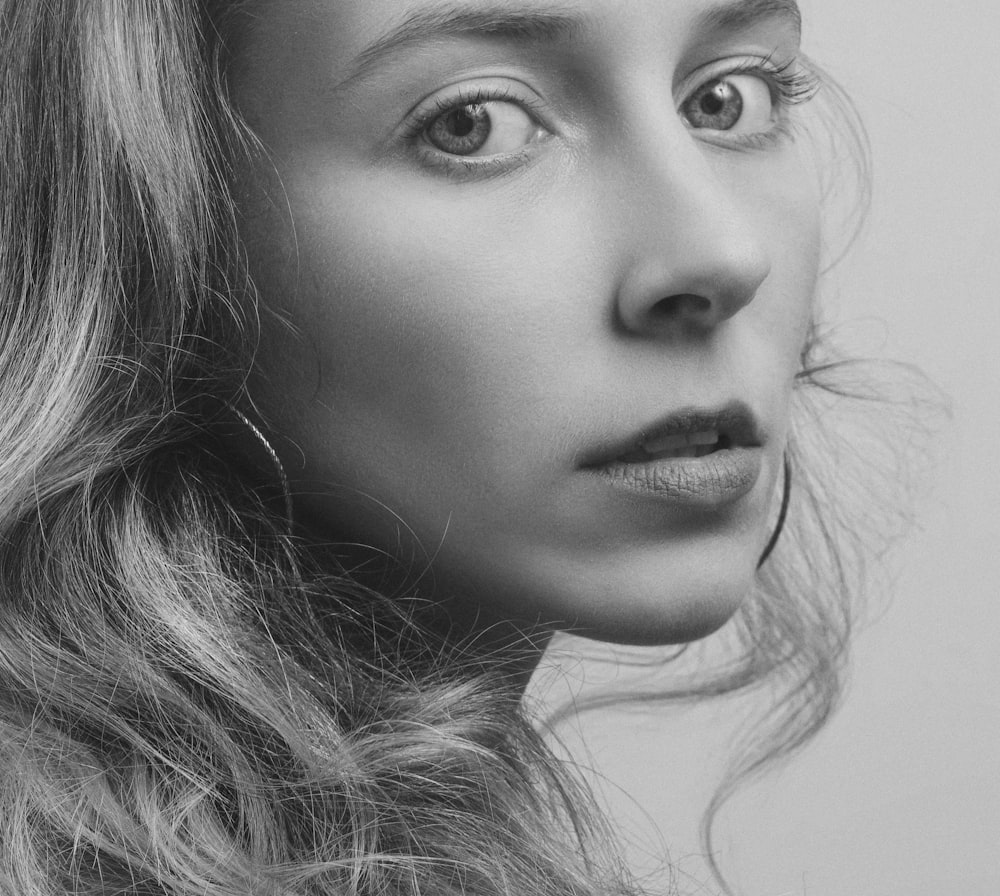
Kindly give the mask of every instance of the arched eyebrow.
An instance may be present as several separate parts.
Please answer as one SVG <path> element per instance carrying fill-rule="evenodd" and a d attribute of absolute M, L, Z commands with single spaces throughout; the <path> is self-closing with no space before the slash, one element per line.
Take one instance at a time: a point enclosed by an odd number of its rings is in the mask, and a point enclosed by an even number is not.
<path fill-rule="evenodd" d="M 367 75 L 384 60 L 403 48 L 449 37 L 470 36 L 510 40 L 525 43 L 551 43 L 571 36 L 583 27 L 584 21 L 580 14 L 558 9 L 532 10 L 517 9 L 501 4 L 491 7 L 466 8 L 455 4 L 446 4 L 427 9 L 414 11 L 393 29 L 377 39 L 358 54 L 351 67 L 350 73 L 338 88 Z"/>
<path fill-rule="evenodd" d="M 338 90 L 367 75 L 383 61 L 403 48 L 449 37 L 473 36 L 529 43 L 549 43 L 568 38 L 585 27 L 586 20 L 580 11 L 561 7 L 540 9 L 518 8 L 500 2 L 493 6 L 469 8 L 455 3 L 448 3 L 414 11 L 400 23 L 360 52 L 351 65 L 349 75 L 337 86 Z M 706 10 L 697 19 L 698 27 L 707 30 L 733 30 L 750 25 L 762 18 L 777 16 L 790 18 L 797 29 L 801 27 L 801 15 L 796 0 L 728 0 Z"/>
<path fill-rule="evenodd" d="M 762 18 L 773 17 L 782 17 L 790 19 L 797 30 L 801 31 L 801 13 L 796 0 L 737 0 L 737 2 L 723 3 L 707 10 L 699 16 L 698 24 L 704 30 L 737 30 L 751 25 Z"/>

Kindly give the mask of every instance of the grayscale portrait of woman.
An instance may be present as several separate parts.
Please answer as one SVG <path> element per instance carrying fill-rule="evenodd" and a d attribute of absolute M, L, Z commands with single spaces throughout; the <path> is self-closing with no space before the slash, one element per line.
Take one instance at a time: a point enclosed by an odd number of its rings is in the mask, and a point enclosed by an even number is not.
<path fill-rule="evenodd" d="M 986 150 L 992 94 L 982 10 L 788 0 L 0 0 L 0 895 L 20 896 L 994 896 L 1000 884 L 992 859 L 1000 826 L 998 663 L 995 649 L 999 478 L 987 449 L 997 431 L 994 297 L 998 164 Z"/>

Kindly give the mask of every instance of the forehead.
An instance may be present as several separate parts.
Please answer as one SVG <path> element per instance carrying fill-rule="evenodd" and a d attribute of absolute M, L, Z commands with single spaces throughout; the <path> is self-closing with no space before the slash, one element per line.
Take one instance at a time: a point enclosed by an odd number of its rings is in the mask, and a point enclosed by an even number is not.
<path fill-rule="evenodd" d="M 557 0 L 378 0 L 261 0 L 251 21 L 251 30 L 269 43 L 277 42 L 289 51 L 304 47 L 322 35 L 331 66 L 344 65 L 351 69 L 366 68 L 391 53 L 414 45 L 457 37 L 552 41 L 575 34 L 596 33 L 608 36 L 643 33 L 654 40 L 675 41 L 692 33 L 747 28 L 762 20 L 782 17 L 797 30 L 801 22 L 796 0 Z"/>
<path fill-rule="evenodd" d="M 495 19 L 500 20 L 509 15 L 537 13 L 542 16 L 547 15 L 584 18 L 610 13 L 621 17 L 648 16 L 660 12 L 668 15 L 697 14 L 732 16 L 747 18 L 772 14 L 784 14 L 798 18 L 799 12 L 796 0 L 270 0 L 276 7 L 289 11 L 298 11 L 319 19 L 332 17 L 360 28 L 368 27 L 379 28 L 412 19 L 428 19 L 446 22 L 455 17 L 471 16 L 486 20 Z M 258 5 L 267 5 L 268 0 L 264 0 Z"/>

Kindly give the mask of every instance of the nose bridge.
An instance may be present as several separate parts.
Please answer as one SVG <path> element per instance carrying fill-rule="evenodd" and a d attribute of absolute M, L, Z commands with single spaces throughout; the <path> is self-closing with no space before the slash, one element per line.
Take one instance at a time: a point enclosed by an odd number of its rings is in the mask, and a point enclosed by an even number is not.
<path fill-rule="evenodd" d="M 770 271 L 770 262 L 761 236 L 755 229 L 732 186 L 711 163 L 711 153 L 726 151 L 703 148 L 672 111 L 663 128 L 650 125 L 642 136 L 636 133 L 622 169 L 621 197 L 622 231 L 625 235 L 625 267 L 619 292 L 619 313 L 625 325 L 632 327 L 660 325 L 677 319 L 709 326 L 731 317 L 751 301 Z"/>

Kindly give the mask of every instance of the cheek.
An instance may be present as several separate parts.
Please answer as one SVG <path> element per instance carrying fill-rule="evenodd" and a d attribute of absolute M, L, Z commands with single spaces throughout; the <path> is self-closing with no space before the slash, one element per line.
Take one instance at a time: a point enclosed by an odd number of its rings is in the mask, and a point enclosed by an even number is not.
<path fill-rule="evenodd" d="M 794 156 L 755 181 L 743 179 L 745 201 L 753 210 L 753 218 L 764 233 L 772 265 L 772 272 L 759 297 L 749 308 L 762 340 L 771 344 L 779 357 L 797 367 L 808 329 L 814 317 L 816 292 L 822 246 L 821 207 L 819 184 L 809 165 Z"/>
<path fill-rule="evenodd" d="M 383 175 L 370 180 L 319 176 L 285 182 L 295 214 L 296 248 L 280 261 L 251 252 L 264 262 L 255 273 L 265 306 L 276 304 L 293 327 L 265 327 L 254 391 L 279 431 L 291 434 L 307 461 L 299 477 L 321 489 L 337 483 L 369 494 L 414 525 L 438 532 L 453 512 L 485 515 L 515 502 L 550 473 L 544 461 L 557 447 L 549 443 L 530 444 L 537 430 L 538 411 L 586 373 L 586 359 L 570 349 L 583 330 L 597 331 L 601 313 L 570 317 L 557 294 L 579 296 L 567 283 L 568 259 L 580 256 L 564 233 L 543 247 L 544 235 L 526 219 L 524 210 L 484 203 L 491 211 L 476 220 L 473 203 L 460 207 L 421 184 L 398 187 Z M 342 503 L 319 507 L 325 518 L 359 513 Z M 264 243 L 279 224 L 262 217 L 253 228 Z"/>
<path fill-rule="evenodd" d="M 299 217 L 303 286 L 291 314 L 301 325 L 320 370 L 314 387 L 344 412 L 356 411 L 409 431 L 427 434 L 455 428 L 459 407 L 473 413 L 490 398 L 501 412 L 518 385 L 517 368 L 544 354 L 549 328 L 537 326 L 539 319 L 523 268 L 506 263 L 504 245 L 493 237 L 497 227 L 448 217 L 455 212 L 441 203 L 394 197 L 384 199 L 363 190 L 363 207 L 346 209 L 332 201 Z"/>

